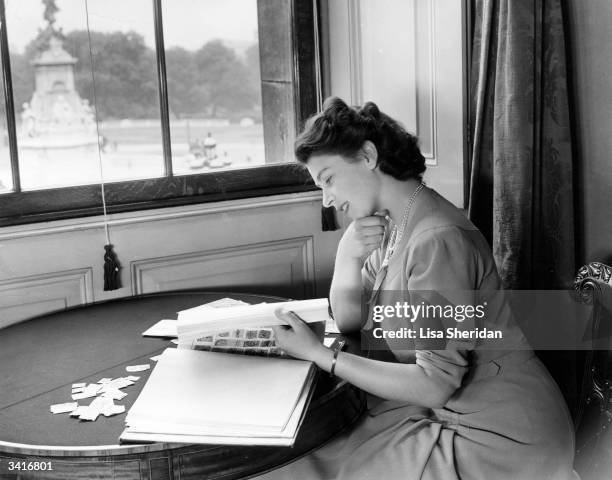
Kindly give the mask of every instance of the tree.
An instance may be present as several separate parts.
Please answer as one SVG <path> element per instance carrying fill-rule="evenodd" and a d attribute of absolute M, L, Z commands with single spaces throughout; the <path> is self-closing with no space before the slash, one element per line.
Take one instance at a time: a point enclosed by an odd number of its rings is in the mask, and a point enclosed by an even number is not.
<path fill-rule="evenodd" d="M 10 56 L 14 106 L 17 113 L 21 112 L 23 103 L 30 102 L 35 85 L 34 70 L 29 58 L 22 54 L 12 53 Z"/>
<path fill-rule="evenodd" d="M 221 108 L 226 113 L 250 109 L 253 102 L 253 89 L 248 80 L 248 71 L 246 65 L 238 58 L 233 50 L 227 47 L 219 40 L 212 40 L 207 43 L 195 53 L 195 62 L 200 82 L 207 86 L 209 112 L 212 117 L 216 116 Z"/>
<path fill-rule="evenodd" d="M 75 71 L 75 79 L 76 87 L 82 97 L 87 98 L 93 103 L 93 89 L 95 81 L 96 106 L 99 118 L 153 118 L 159 116 L 157 77 L 155 58 L 155 53 L 147 47 L 142 36 L 134 32 L 115 32 L 109 33 L 91 32 L 91 49 L 93 53 L 93 70 L 92 67 L 88 32 L 84 31 L 72 31 L 66 35 L 65 49 L 78 59 Z"/>
<path fill-rule="evenodd" d="M 80 96 L 94 105 L 94 79 L 98 119 L 123 118 L 158 118 L 159 114 L 157 74 L 155 52 L 145 44 L 142 36 L 134 32 L 118 32 L 107 33 L 76 30 L 65 35 L 64 48 L 78 60 L 75 66 L 75 86 Z M 191 52 L 182 48 L 171 48 L 166 51 L 166 66 L 170 113 L 174 118 L 213 115 L 222 115 L 260 115 L 260 88 L 258 47 L 256 43 L 245 52 L 244 60 L 218 39 L 205 44 L 197 51 Z M 34 87 L 34 68 L 30 63 L 41 52 L 40 42 L 43 34 L 39 31 L 39 36 L 27 45 L 23 55 L 11 54 L 14 97 L 17 112 L 21 111 L 22 103 L 30 101 Z"/>
<path fill-rule="evenodd" d="M 208 103 L 209 93 L 205 84 L 201 83 L 194 61 L 194 54 L 184 48 L 176 47 L 166 51 L 166 63 L 167 83 L 169 95 L 169 107 L 171 115 L 175 117 L 191 116 L 201 116 L 206 109 Z"/>

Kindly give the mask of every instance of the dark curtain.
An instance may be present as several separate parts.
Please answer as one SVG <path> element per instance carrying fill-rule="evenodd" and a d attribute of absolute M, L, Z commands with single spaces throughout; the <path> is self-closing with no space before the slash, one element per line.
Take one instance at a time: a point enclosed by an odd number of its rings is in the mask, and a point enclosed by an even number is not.
<path fill-rule="evenodd" d="M 489 240 L 505 287 L 512 289 L 550 289 L 565 288 L 570 285 L 575 273 L 575 264 L 572 154 L 569 116 L 564 24 L 561 0 L 472 0 L 473 35 L 470 80 L 470 108 L 471 150 L 469 185 L 469 216 Z"/>
<path fill-rule="evenodd" d="M 471 0 L 473 25 L 470 106 L 471 149 L 469 187 L 469 216 L 489 240 L 502 279 L 507 289 L 561 289 L 570 287 L 576 271 L 575 256 L 572 148 L 570 126 L 564 26 L 561 0 Z M 585 366 L 584 352 L 570 351 L 537 351 L 538 355 L 560 386 L 572 415 L 576 418 L 580 397 L 580 385 Z"/>

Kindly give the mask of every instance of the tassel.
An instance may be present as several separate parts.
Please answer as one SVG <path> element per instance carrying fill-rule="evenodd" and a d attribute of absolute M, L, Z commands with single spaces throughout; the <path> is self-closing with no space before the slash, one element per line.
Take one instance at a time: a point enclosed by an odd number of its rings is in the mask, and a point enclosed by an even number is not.
<path fill-rule="evenodd" d="M 322 206 L 321 216 L 322 222 L 322 231 L 334 231 L 339 229 L 338 225 L 336 221 L 335 211 L 335 207 L 326 207 Z"/>
<path fill-rule="evenodd" d="M 121 287 L 120 282 L 120 275 L 119 277 L 120 265 L 111 243 L 104 246 L 105 250 L 104 259 L 104 291 L 109 291 L 116 290 Z"/>

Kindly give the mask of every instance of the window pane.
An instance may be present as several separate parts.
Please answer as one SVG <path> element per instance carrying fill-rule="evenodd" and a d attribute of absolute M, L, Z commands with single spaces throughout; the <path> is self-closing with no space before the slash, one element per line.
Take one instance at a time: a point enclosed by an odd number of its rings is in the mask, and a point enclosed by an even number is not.
<path fill-rule="evenodd" d="M 101 176 L 100 161 L 105 182 L 163 176 L 163 162 L 157 88 L 152 5 L 150 0 L 88 0 L 90 33 L 87 29 L 86 3 L 81 0 L 58 0 L 44 4 L 39 0 L 6 0 L 6 10 L 16 112 L 18 125 L 18 148 L 22 186 L 24 190 L 93 183 L 99 183 Z"/>
<path fill-rule="evenodd" d="M 177 174 L 199 173 L 262 165 L 265 163 L 262 119 L 261 87 L 259 69 L 259 58 L 257 0 L 163 0 L 162 8 L 170 118 L 173 171 Z"/>
<path fill-rule="evenodd" d="M 0 88 L 2 89 L 0 92 L 0 170 L 0 193 L 7 193 L 13 190 L 13 185 L 10 158 L 10 152 L 8 140 L 8 135 L 6 111 L 6 107 L 4 95 L 4 79 L 3 75 L 0 75 Z"/>

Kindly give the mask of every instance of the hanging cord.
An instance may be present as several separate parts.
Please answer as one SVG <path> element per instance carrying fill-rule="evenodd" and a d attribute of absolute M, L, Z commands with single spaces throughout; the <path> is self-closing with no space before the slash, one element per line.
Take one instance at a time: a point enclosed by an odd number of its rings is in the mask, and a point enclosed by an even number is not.
<path fill-rule="evenodd" d="M 85 1 L 86 18 L 86 22 L 88 37 L 88 44 L 92 74 L 92 89 L 95 118 L 96 132 L 96 137 L 100 176 L 100 181 L 104 223 L 105 236 L 106 240 L 104 258 L 104 291 L 110 291 L 115 290 L 121 287 L 120 280 L 120 264 L 114 251 L 110 239 L 107 209 L 105 195 L 105 189 L 102 158 L 101 157 L 99 124 L 97 112 L 97 102 L 95 84 L 95 77 L 94 58 L 92 49 L 91 34 L 89 22 L 88 0 Z"/>

